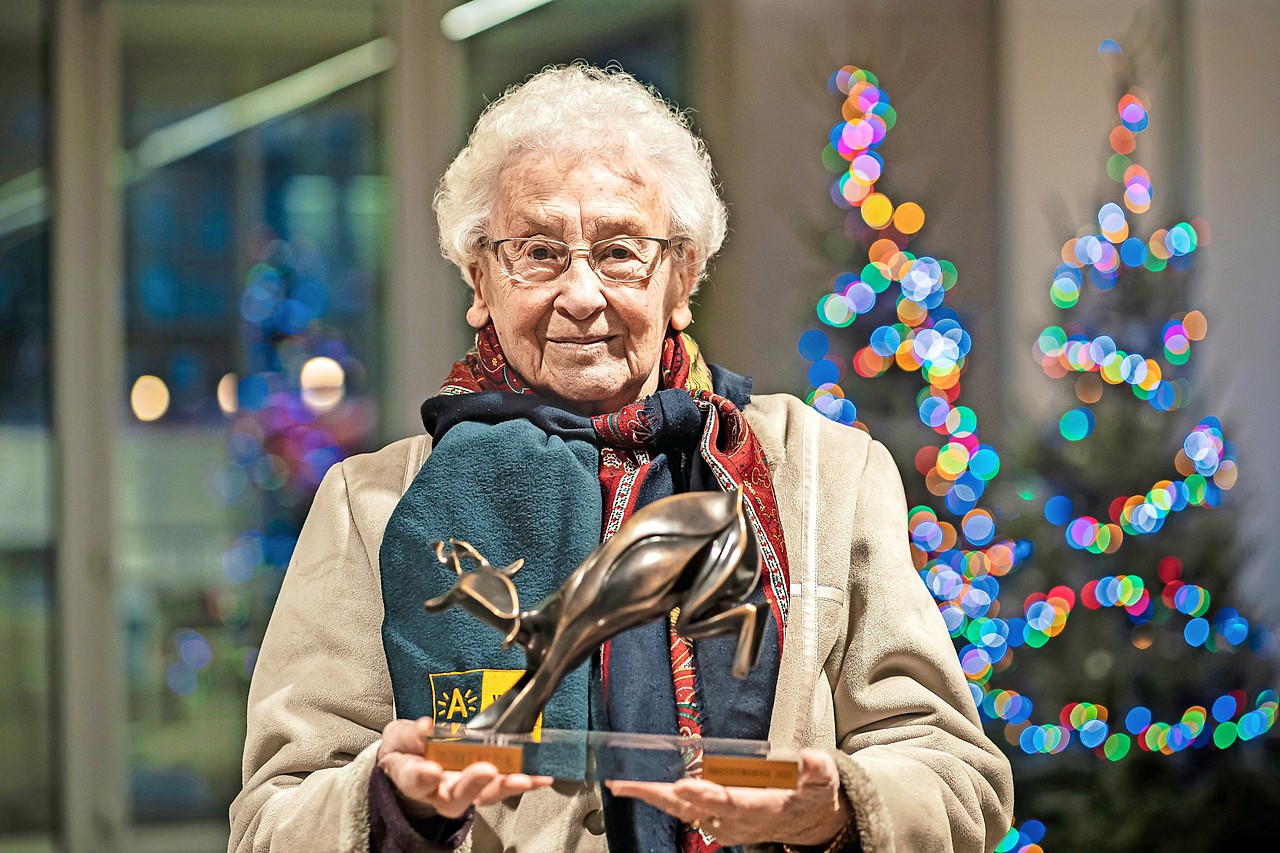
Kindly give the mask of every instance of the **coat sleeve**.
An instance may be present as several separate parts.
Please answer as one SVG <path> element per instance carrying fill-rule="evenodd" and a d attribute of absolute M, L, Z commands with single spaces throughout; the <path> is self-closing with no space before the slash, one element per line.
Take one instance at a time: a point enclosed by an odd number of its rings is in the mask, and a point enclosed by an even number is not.
<path fill-rule="evenodd" d="M 992 851 L 1007 831 L 1012 815 L 1013 784 L 1009 762 L 983 732 L 952 643 L 936 605 L 916 573 L 910 557 L 905 498 L 899 474 L 889 452 L 878 442 L 871 442 L 854 512 L 846 639 L 838 668 L 832 675 L 839 768 L 846 793 L 854 807 L 865 851 Z"/>
<path fill-rule="evenodd" d="M 393 717 L 393 695 L 380 636 L 382 605 L 380 584 L 352 512 L 344 463 L 331 468 L 322 482 L 301 533 L 261 647 L 250 688 L 241 792 L 232 805 L 229 851 L 244 853 L 270 851 L 366 851 L 368 847 L 368 789 L 381 731 Z"/>

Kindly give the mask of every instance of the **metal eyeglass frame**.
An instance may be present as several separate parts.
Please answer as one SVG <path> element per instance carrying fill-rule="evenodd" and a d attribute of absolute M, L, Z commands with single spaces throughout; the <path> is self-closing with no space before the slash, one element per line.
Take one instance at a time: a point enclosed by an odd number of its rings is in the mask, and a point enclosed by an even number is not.
<path fill-rule="evenodd" d="M 623 284 L 644 281 L 653 276 L 661 264 L 663 258 L 673 245 L 673 239 L 642 235 L 618 235 L 595 241 L 586 247 L 573 247 L 563 241 L 540 237 L 526 237 L 502 238 L 485 241 L 499 261 L 499 270 L 508 277 L 526 284 L 545 284 L 555 281 L 568 272 L 571 267 L 574 254 L 585 254 L 588 265 L 596 275 L 603 280 Z M 633 279 L 617 279 L 602 273 L 595 262 L 592 250 L 598 245 L 622 239 L 643 240 L 655 241 L 661 247 L 652 270 L 642 277 Z M 502 268 L 498 247 L 505 243 L 532 241 L 531 240 L 563 247 L 566 251 L 566 259 L 562 270 L 550 279 L 530 281 L 515 275 Z"/>

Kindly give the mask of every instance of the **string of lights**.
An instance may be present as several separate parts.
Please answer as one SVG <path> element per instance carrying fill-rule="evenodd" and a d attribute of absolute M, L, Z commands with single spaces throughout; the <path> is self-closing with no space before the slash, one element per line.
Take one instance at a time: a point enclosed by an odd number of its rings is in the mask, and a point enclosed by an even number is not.
<path fill-rule="evenodd" d="M 873 72 L 847 65 L 829 77 L 830 93 L 842 97 L 841 118 L 831 130 L 821 161 L 836 177 L 831 184 L 832 203 L 874 232 L 861 271 L 841 273 L 816 303 L 817 318 L 827 328 L 846 329 L 892 300 L 897 322 L 877 324 L 847 365 L 862 379 L 881 377 L 893 369 L 919 373 L 924 382 L 915 400 L 919 420 L 944 440 L 919 447 L 913 461 L 927 491 L 941 500 L 943 510 L 921 505 L 909 509 L 912 556 L 952 635 L 980 717 L 1003 727 L 1006 741 L 1028 754 L 1058 755 L 1075 743 L 1104 760 L 1120 761 L 1135 750 L 1166 755 L 1211 745 L 1222 750 L 1271 730 L 1279 707 L 1276 690 L 1262 689 L 1251 702 L 1243 690 L 1232 690 L 1163 722 L 1141 704 L 1122 713 L 1088 701 L 1070 702 L 1045 722 L 1033 722 L 1033 698 L 992 683 L 993 675 L 1010 667 L 1014 648 L 1039 649 L 1061 634 L 1078 603 L 1088 609 L 1119 608 L 1137 626 L 1152 620 L 1158 608 L 1185 619 L 1183 637 L 1188 644 L 1210 652 L 1263 647 L 1268 633 L 1229 606 L 1210 612 L 1209 590 L 1184 578 L 1182 560 L 1166 556 L 1157 569 L 1163 588 L 1155 594 L 1137 574 L 1109 575 L 1027 596 L 1017 617 L 1015 604 L 1001 600 L 1001 579 L 1030 560 L 1031 543 L 999 536 L 996 514 L 979 504 L 1002 466 L 999 451 L 979 438 L 978 415 L 958 399 L 973 339 L 946 298 L 959 279 L 955 264 L 908 250 L 926 220 L 918 202 L 896 203 L 876 186 L 886 166 L 879 148 L 898 120 L 888 95 Z M 1066 241 L 1051 279 L 1049 299 L 1061 311 L 1076 307 L 1087 283 L 1101 292 L 1115 287 L 1123 270 L 1142 268 L 1153 274 L 1188 269 L 1207 229 L 1199 220 L 1156 229 L 1144 240 L 1129 219 L 1149 212 L 1153 191 L 1149 173 L 1131 157 L 1150 120 L 1141 91 L 1132 90 L 1119 99 L 1107 175 L 1123 188 L 1121 202 L 1109 201 L 1098 209 L 1097 231 Z M 1078 443 L 1094 431 L 1093 405 L 1109 386 L 1122 386 L 1160 412 L 1182 409 L 1191 397 L 1189 381 L 1173 373 L 1189 361 L 1191 345 L 1207 335 L 1205 314 L 1192 309 L 1169 317 L 1160 334 L 1163 361 L 1121 349 L 1110 335 L 1069 334 L 1062 326 L 1047 326 L 1035 340 L 1034 352 L 1046 375 L 1056 380 L 1075 375 L 1075 393 L 1083 405 L 1063 413 L 1058 425 L 1063 440 Z M 1116 496 L 1100 519 L 1077 511 L 1068 495 L 1050 495 L 1043 504 L 1044 520 L 1061 529 L 1069 547 L 1092 554 L 1113 554 L 1128 536 L 1156 534 L 1170 515 L 1191 507 L 1216 507 L 1237 478 L 1236 454 L 1217 417 L 1204 417 L 1186 436 L 1172 464 L 1179 477 L 1159 480 L 1145 494 Z M 801 334 L 797 350 L 810 365 L 808 403 L 831 420 L 861 427 L 857 407 L 840 383 L 848 368 L 834 356 L 828 331 L 816 327 Z M 1046 830 L 1042 822 L 1028 819 L 1011 830 L 996 850 L 1038 852 Z M 1109 40 L 1101 51 L 1120 50 Z"/>

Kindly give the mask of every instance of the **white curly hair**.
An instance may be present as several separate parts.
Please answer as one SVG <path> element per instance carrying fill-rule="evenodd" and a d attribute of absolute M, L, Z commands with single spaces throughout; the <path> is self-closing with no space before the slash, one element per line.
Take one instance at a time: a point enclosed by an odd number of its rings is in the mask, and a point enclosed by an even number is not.
<path fill-rule="evenodd" d="M 515 157 L 529 151 L 553 151 L 559 154 L 604 157 L 627 153 L 643 156 L 657 169 L 669 210 L 674 247 L 692 246 L 697 270 L 695 289 L 705 275 L 707 262 L 720 249 L 727 231 L 727 209 L 717 190 L 713 168 L 703 142 L 691 131 L 688 117 L 621 69 L 601 69 L 582 64 L 548 68 L 508 90 L 483 111 L 464 146 L 443 175 L 433 199 L 443 256 L 458 266 L 471 286 L 467 265 L 478 260 L 487 231 L 500 173 Z"/>

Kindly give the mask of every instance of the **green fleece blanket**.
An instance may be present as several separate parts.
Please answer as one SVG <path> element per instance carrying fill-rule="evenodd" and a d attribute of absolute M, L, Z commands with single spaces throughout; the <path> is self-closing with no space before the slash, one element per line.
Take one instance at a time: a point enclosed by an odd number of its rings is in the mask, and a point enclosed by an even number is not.
<path fill-rule="evenodd" d="M 493 424 L 464 421 L 443 435 L 388 521 L 380 555 L 381 576 L 385 614 L 382 632 L 394 693 L 398 718 L 432 717 L 439 723 L 465 723 L 511 685 L 526 666 L 521 648 L 502 649 L 502 634 L 456 607 L 437 614 L 426 614 L 422 602 L 453 588 L 458 576 L 435 559 L 430 543 L 451 538 L 469 541 L 496 567 L 524 558 L 525 566 L 513 577 L 525 610 L 558 588 L 600 540 L 602 505 L 597 449 L 588 442 L 551 436 L 523 418 Z M 589 661 L 565 677 L 544 711 L 543 725 L 550 728 L 588 729 Z"/>

